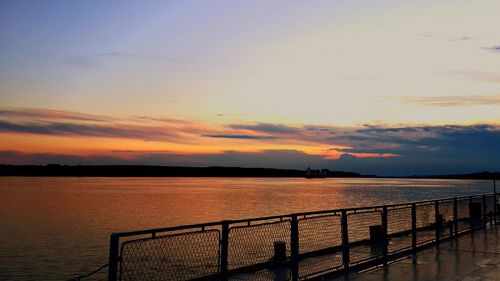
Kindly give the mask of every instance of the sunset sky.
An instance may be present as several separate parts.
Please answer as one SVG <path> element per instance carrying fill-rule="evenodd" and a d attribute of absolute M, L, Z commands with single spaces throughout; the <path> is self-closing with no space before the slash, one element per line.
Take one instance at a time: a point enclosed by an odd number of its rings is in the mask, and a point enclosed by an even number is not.
<path fill-rule="evenodd" d="M 287 1 L 283 0 L 227 1 L 52 1 L 2 0 L 0 4 L 0 164 L 147 164 L 197 166 L 231 166 L 305 169 L 311 167 L 384 175 L 459 173 L 500 170 L 500 1 L 334 1 Z"/>

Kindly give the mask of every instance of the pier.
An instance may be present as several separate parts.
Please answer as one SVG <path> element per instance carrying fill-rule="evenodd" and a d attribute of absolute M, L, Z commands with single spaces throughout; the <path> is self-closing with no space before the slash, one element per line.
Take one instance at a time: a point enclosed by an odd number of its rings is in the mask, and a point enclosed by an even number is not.
<path fill-rule="evenodd" d="M 386 272 L 398 272 L 394 262 L 403 259 L 413 267 L 417 266 L 427 259 L 429 251 L 443 251 L 453 243 L 461 243 L 463 237 L 492 232 L 498 220 L 498 193 L 449 198 L 387 205 L 289 214 L 267 217 L 215 222 L 192 225 L 117 233 L 113 233 L 110 238 L 110 246 L 108 280 L 235 280 L 305 280 L 345 278 L 360 278 L 359 272 L 381 267 L 386 271 L 373 270 L 369 273 L 376 280 Z M 462 251 L 463 247 L 453 249 Z"/>
<path fill-rule="evenodd" d="M 500 277 L 500 227 L 486 228 L 486 231 L 476 231 L 468 235 L 461 236 L 457 239 L 445 241 L 418 253 L 418 258 L 415 263 L 410 259 L 405 259 L 394 262 L 385 267 L 380 267 L 360 273 L 354 273 L 349 276 L 349 280 L 356 281 L 401 281 L 410 280 L 414 281 L 445 280 L 481 281 L 498 280 Z M 337 281 L 345 281 L 344 277 L 338 277 L 324 280 Z"/>

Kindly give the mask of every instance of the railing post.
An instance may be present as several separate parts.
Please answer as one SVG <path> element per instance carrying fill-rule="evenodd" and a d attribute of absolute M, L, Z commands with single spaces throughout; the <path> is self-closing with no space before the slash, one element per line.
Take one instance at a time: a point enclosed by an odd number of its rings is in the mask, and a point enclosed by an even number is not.
<path fill-rule="evenodd" d="M 498 218 L 500 211 L 498 208 L 498 193 L 495 193 L 495 226 L 498 222 Z"/>
<path fill-rule="evenodd" d="M 347 212 L 346 210 L 342 210 L 341 215 L 341 219 L 342 233 L 341 231 L 342 237 L 342 251 L 343 261 L 345 273 L 347 276 L 349 273 L 349 269 L 350 259 L 349 246 L 348 225 Z"/>
<path fill-rule="evenodd" d="M 442 217 L 440 215 L 439 206 L 439 202 L 440 201 L 436 200 L 434 205 L 435 209 L 435 229 L 436 243 L 437 245 L 440 241 L 440 234 L 442 221 Z"/>
<path fill-rule="evenodd" d="M 498 219 L 498 214 L 497 214 L 499 210 L 498 209 L 497 200 L 496 185 L 494 180 L 495 189 L 493 190 L 495 190 L 494 195 L 494 216 L 495 226 L 496 226 Z"/>
<path fill-rule="evenodd" d="M 221 265 L 220 272 L 220 280 L 223 281 L 227 281 L 229 276 L 228 271 L 228 260 L 229 238 L 229 222 L 227 221 L 223 221 L 222 224 L 222 232 L 220 246 L 221 244 L 221 254 L 220 267 Z"/>
<path fill-rule="evenodd" d="M 388 261 L 388 213 L 387 206 L 383 206 L 382 217 L 382 230 L 383 234 L 382 241 L 382 247 L 383 261 L 383 265 L 386 266 Z"/>
<path fill-rule="evenodd" d="M 497 219 L 497 201 L 496 184 L 496 180 L 494 177 L 493 182 L 493 194 L 494 200 L 493 198 L 494 204 L 493 211 L 494 213 L 494 217 L 495 225 L 496 227 Z"/>
<path fill-rule="evenodd" d="M 299 264 L 299 235 L 298 222 L 297 215 L 293 214 L 295 215 L 292 215 L 291 226 L 291 250 L 292 272 L 292 281 L 297 281 L 299 278 L 299 272 L 298 268 Z"/>
<path fill-rule="evenodd" d="M 473 201 L 472 196 L 469 196 L 469 214 L 470 230 L 471 234 L 474 230 L 474 224 L 471 211 L 472 209 L 472 205 Z"/>
<path fill-rule="evenodd" d="M 416 207 L 415 203 L 412 203 L 411 211 L 412 233 L 412 249 L 413 263 L 416 263 L 417 259 L 417 237 L 416 215 Z"/>
<path fill-rule="evenodd" d="M 486 231 L 487 224 L 487 220 L 486 203 L 486 196 L 484 193 L 482 196 L 482 209 L 483 225 L 484 231 Z"/>
<path fill-rule="evenodd" d="M 456 197 L 454 198 L 453 199 L 453 211 L 454 229 L 454 233 L 455 239 L 458 235 L 458 201 Z"/>
<path fill-rule="evenodd" d="M 118 279 L 118 272 L 119 252 L 118 254 L 119 248 L 119 237 L 116 233 L 112 233 L 110 237 L 109 261 L 108 277 L 108 281 L 117 281 Z"/>

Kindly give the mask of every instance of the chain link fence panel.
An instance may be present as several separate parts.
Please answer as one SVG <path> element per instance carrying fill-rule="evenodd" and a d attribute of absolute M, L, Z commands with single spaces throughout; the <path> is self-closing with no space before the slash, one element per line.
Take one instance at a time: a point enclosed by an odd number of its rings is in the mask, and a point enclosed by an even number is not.
<path fill-rule="evenodd" d="M 388 249 L 388 253 L 391 254 L 404 250 L 408 249 L 412 247 L 412 237 L 411 233 L 412 229 L 412 225 L 411 206 L 405 206 L 392 209 L 388 209 L 387 214 Z"/>
<path fill-rule="evenodd" d="M 382 210 L 370 210 L 372 211 L 367 211 L 348 213 L 347 217 L 350 249 L 350 264 L 355 264 L 380 257 L 382 254 L 382 250 L 380 241 L 372 241 L 370 233 L 370 228 L 381 228 L 382 224 Z M 379 236 L 378 233 L 373 235 Z"/>
<path fill-rule="evenodd" d="M 128 241 L 122 244 L 120 268 L 120 280 L 125 281 L 153 280 L 188 280 L 197 278 L 217 275 L 219 267 L 219 248 L 220 232 L 216 230 L 203 231 L 162 236 L 156 238 L 152 238 Z"/>
<path fill-rule="evenodd" d="M 234 226 L 230 228 L 229 235 L 228 268 L 230 270 L 269 262 L 274 257 L 274 242 L 278 241 L 282 241 L 286 243 L 286 255 L 290 256 L 291 222 L 289 219 L 281 221 L 264 223 L 253 225 Z"/>

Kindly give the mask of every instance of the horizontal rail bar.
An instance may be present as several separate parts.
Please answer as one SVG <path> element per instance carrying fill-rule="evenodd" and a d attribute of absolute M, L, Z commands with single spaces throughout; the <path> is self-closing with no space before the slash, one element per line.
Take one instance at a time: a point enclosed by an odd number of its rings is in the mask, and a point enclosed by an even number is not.
<path fill-rule="evenodd" d="M 438 201 L 448 201 L 456 199 L 480 198 L 484 195 L 494 195 L 494 193 L 486 193 L 482 194 L 464 196 L 451 197 L 418 201 L 414 201 L 401 203 L 360 207 L 347 208 L 313 211 L 297 213 L 292 213 L 279 215 L 231 220 L 219 221 L 179 226 L 160 228 L 155 228 L 142 230 L 123 232 L 115 232 L 112 234 L 121 237 L 125 237 L 139 235 L 144 235 L 162 232 L 185 230 L 196 228 L 201 228 L 213 226 L 222 226 L 223 222 L 226 222 L 230 224 L 245 223 L 277 219 L 291 218 L 293 215 L 298 217 L 303 216 L 336 213 L 341 213 L 342 211 L 349 212 L 353 212 L 374 209 L 381 209 L 385 207 L 390 208 L 400 207 L 404 206 L 411 207 L 412 204 L 423 204 L 432 203 Z"/>
<path fill-rule="evenodd" d="M 157 228 L 141 230 L 136 231 L 122 232 L 114 232 L 113 235 L 115 235 L 119 237 L 124 237 L 140 235 L 144 235 L 156 233 L 172 231 L 187 230 L 194 228 L 201 228 L 213 226 L 218 226 L 222 225 L 222 221 L 218 222 L 214 222 L 195 224 L 170 227 L 162 228 Z"/>

